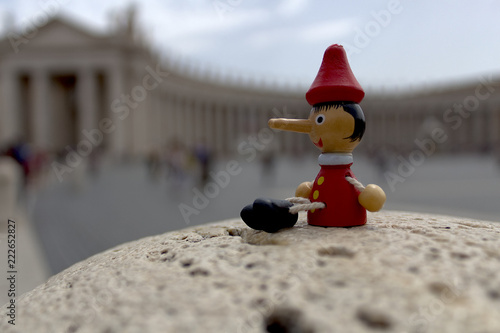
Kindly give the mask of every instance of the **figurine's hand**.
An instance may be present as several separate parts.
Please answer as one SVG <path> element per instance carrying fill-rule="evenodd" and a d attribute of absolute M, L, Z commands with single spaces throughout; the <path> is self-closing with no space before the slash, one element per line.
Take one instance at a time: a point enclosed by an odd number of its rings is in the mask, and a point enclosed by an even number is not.
<path fill-rule="evenodd" d="M 359 203 L 367 210 L 371 212 L 375 212 L 380 210 L 383 206 L 386 200 L 386 196 L 384 191 L 378 186 L 373 184 L 368 184 L 365 188 L 360 194 L 358 198 Z"/>
<path fill-rule="evenodd" d="M 313 183 L 311 182 L 302 182 L 297 188 L 295 194 L 296 197 L 309 198 L 310 195 L 312 190 Z"/>

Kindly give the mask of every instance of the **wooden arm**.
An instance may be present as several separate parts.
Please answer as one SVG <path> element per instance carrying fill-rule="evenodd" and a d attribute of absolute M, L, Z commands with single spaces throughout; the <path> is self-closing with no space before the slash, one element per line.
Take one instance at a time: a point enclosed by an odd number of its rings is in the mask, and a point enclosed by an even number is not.
<path fill-rule="evenodd" d="M 295 194 L 296 197 L 309 198 L 312 190 L 313 183 L 311 182 L 302 182 L 297 188 Z"/>
<path fill-rule="evenodd" d="M 386 195 L 384 191 L 378 186 L 373 184 L 368 184 L 365 188 L 360 194 L 358 198 L 359 203 L 367 210 L 371 212 L 375 212 L 380 210 L 383 206 L 386 200 Z"/>

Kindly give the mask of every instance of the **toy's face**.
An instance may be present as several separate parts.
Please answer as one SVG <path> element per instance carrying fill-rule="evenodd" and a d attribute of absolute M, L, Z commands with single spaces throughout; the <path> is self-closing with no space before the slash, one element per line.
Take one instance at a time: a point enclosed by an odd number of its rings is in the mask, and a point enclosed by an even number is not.
<path fill-rule="evenodd" d="M 355 147 L 359 144 L 360 140 L 351 141 L 350 137 L 354 131 L 355 123 L 354 118 L 348 113 L 343 110 L 343 107 L 331 107 L 316 112 L 312 110 L 308 119 L 311 125 L 311 128 L 309 134 L 311 141 L 324 153 L 351 153 Z"/>
<path fill-rule="evenodd" d="M 270 119 L 268 123 L 271 128 L 288 131 L 304 133 L 308 133 L 312 142 L 324 153 L 351 153 L 355 147 L 359 144 L 360 139 L 353 141 L 349 138 L 354 133 L 355 123 L 353 116 L 345 111 L 342 106 L 336 108 L 332 106 L 317 112 L 312 111 L 308 119 L 286 119 L 280 118 L 274 119 Z"/>

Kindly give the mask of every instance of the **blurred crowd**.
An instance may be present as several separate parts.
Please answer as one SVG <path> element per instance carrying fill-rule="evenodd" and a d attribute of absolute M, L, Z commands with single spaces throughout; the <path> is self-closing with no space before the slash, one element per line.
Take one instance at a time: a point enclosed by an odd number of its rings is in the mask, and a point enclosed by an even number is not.
<path fill-rule="evenodd" d="M 210 172 L 215 168 L 216 157 L 212 150 L 201 140 L 193 146 L 188 146 L 179 140 L 173 140 L 161 148 L 151 150 L 144 158 L 148 178 L 154 182 L 161 180 L 166 182 L 170 189 L 177 190 L 194 186 L 205 186 L 210 180 Z M 64 164 L 66 158 L 67 150 L 62 151 L 58 154 L 52 154 L 22 140 L 18 139 L 6 145 L 0 149 L 0 156 L 7 156 L 16 161 L 22 174 L 21 189 L 35 190 L 48 181 L 56 178 L 51 176 L 52 169 L 51 165 L 54 161 Z M 367 156 L 376 166 L 380 175 L 383 176 L 386 171 L 395 171 L 403 158 L 407 158 L 411 152 L 398 150 L 395 146 L 385 146 L 381 147 L 369 147 L 366 152 Z M 93 153 L 82 159 L 82 163 L 63 176 L 79 189 L 84 185 L 88 176 L 97 176 L 102 166 L 105 154 L 102 149 L 96 149 Z M 257 161 L 260 165 L 260 180 L 264 185 L 272 186 L 276 175 L 275 165 L 276 158 L 281 155 L 272 149 L 259 152 Z M 500 148 L 491 152 L 500 171 Z"/>
<path fill-rule="evenodd" d="M 41 181 L 47 173 L 50 159 L 48 154 L 44 151 L 22 140 L 19 139 L 7 145 L 2 149 L 0 151 L 0 155 L 10 157 L 18 163 L 22 172 L 22 188 L 36 187 Z"/>
<path fill-rule="evenodd" d="M 152 150 L 148 155 L 146 159 L 146 164 L 149 176 L 152 181 L 158 180 L 162 176 L 166 177 L 168 183 L 172 188 L 177 189 L 184 187 L 186 184 L 194 182 L 198 185 L 203 186 L 207 183 L 212 165 L 214 161 L 214 156 L 208 147 L 202 141 L 191 148 L 179 141 L 175 140 L 167 144 L 163 150 L 159 149 Z"/>
<path fill-rule="evenodd" d="M 172 141 L 162 149 L 152 150 L 145 158 L 148 176 L 153 182 L 161 177 L 166 177 L 167 182 L 174 190 L 189 184 L 204 186 L 208 180 L 214 157 L 212 153 L 205 144 L 201 142 L 190 148 L 177 141 Z M 51 154 L 22 140 L 17 140 L 0 148 L 0 156 L 6 156 L 11 158 L 18 164 L 22 174 L 21 189 L 33 189 L 37 188 L 48 179 L 50 179 L 51 165 L 54 160 L 64 165 L 67 151 L 63 151 L 56 154 Z M 97 176 L 103 162 L 101 150 L 97 149 L 87 157 L 78 166 L 65 173 L 63 179 L 67 179 L 79 188 L 88 176 Z"/>

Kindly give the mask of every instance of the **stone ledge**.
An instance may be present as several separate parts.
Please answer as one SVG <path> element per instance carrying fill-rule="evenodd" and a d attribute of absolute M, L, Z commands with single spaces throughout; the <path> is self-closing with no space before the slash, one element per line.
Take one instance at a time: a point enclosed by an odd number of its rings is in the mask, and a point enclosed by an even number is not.
<path fill-rule="evenodd" d="M 5 317 L 0 323 L 1 332 L 260 332 L 500 332 L 500 326 L 500 239 L 500 224 L 453 217 L 387 211 L 369 215 L 368 224 L 362 227 L 344 228 L 323 228 L 306 225 L 303 215 L 295 227 L 273 234 L 250 230 L 239 220 L 230 220 L 186 229 L 146 238 L 120 245 L 72 266 L 18 299 L 16 326 L 8 325 Z"/>

